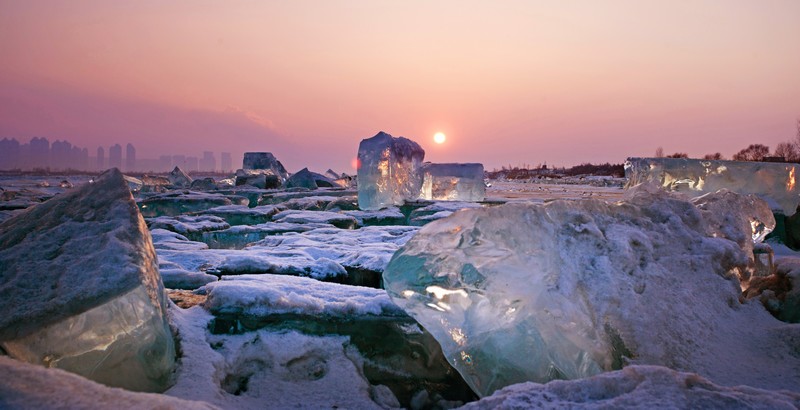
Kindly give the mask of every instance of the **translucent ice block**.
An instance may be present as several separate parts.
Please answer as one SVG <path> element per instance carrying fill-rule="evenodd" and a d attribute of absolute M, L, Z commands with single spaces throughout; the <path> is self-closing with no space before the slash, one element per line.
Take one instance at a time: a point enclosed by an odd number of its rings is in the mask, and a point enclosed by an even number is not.
<path fill-rule="evenodd" d="M 394 254 L 383 274 L 385 288 L 394 301 L 421 324 L 439 341 L 447 358 L 479 395 L 487 395 L 499 388 L 524 381 L 544 383 L 556 379 L 578 379 L 621 367 L 628 357 L 643 363 L 693 368 L 695 351 L 711 355 L 714 350 L 704 338 L 709 336 L 707 326 L 725 315 L 731 326 L 748 326 L 751 320 L 744 315 L 734 319 L 730 303 L 736 303 L 741 293 L 731 284 L 732 272 L 746 270 L 753 259 L 736 241 L 749 243 L 752 232 L 747 217 L 755 210 L 727 215 L 731 226 L 718 230 L 705 216 L 714 209 L 728 209 L 706 198 L 712 206 L 703 211 L 682 198 L 646 185 L 630 190 L 626 202 L 612 204 L 601 200 L 555 201 L 544 204 L 514 204 L 463 210 L 425 226 Z M 702 310 L 688 299 L 693 295 L 702 295 Z M 719 202 L 740 197 L 735 193 L 718 197 Z"/>
<path fill-rule="evenodd" d="M 362 140 L 359 146 L 358 157 L 358 198 L 359 208 L 363 210 L 375 210 L 395 205 L 401 205 L 407 200 L 413 200 L 418 198 L 422 182 L 420 169 L 425 152 L 416 142 L 402 137 L 396 138 L 384 132 L 380 132 L 372 138 Z"/>
<path fill-rule="evenodd" d="M 471 201 L 481 201 L 485 198 L 484 169 L 482 164 L 476 163 L 425 163 L 422 167 L 423 180 L 420 198 L 430 200 Z"/>
<path fill-rule="evenodd" d="M 23 361 L 66 370 L 107 385 L 137 391 L 160 392 L 166 387 L 174 362 L 175 352 L 169 327 L 161 311 L 154 306 L 144 286 L 140 286 L 132 291 L 85 312 L 50 325 L 21 338 L 0 343 L 9 355 Z"/>
<path fill-rule="evenodd" d="M 773 207 L 782 210 L 785 215 L 794 214 L 800 201 L 800 193 L 796 181 L 798 164 L 784 163 L 706 160 L 679 158 L 628 158 L 625 164 L 625 172 L 629 187 L 643 182 L 654 181 L 669 190 L 685 192 L 693 196 L 697 196 L 724 188 L 742 194 L 755 194 L 770 202 Z"/>

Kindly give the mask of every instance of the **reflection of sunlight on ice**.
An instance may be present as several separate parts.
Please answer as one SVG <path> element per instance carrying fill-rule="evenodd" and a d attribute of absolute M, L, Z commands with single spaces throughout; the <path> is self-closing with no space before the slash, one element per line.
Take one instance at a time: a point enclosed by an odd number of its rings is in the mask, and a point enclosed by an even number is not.
<path fill-rule="evenodd" d="M 461 328 L 454 328 L 449 331 L 451 337 L 455 343 L 456 343 L 460 346 L 464 346 L 466 343 L 466 337 Z"/>
<path fill-rule="evenodd" d="M 447 289 L 437 286 L 429 286 L 425 289 L 428 293 L 432 293 L 437 299 L 441 300 L 448 296 L 453 295 L 458 295 L 464 297 L 468 296 L 467 292 L 462 289 L 453 290 Z"/>
<path fill-rule="evenodd" d="M 787 179 L 786 188 L 787 192 L 789 192 L 793 190 L 795 186 L 795 167 L 792 167 L 789 172 L 788 181 Z"/>

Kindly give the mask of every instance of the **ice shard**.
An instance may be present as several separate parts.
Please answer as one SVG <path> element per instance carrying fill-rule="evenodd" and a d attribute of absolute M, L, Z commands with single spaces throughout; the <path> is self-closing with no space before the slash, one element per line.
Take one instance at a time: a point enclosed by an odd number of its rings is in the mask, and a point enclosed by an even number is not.
<path fill-rule="evenodd" d="M 478 163 L 425 163 L 422 167 L 422 185 L 420 198 L 430 200 L 467 201 L 483 201 L 485 197 L 484 170 L 483 165 Z"/>
<path fill-rule="evenodd" d="M 380 132 L 374 137 L 362 140 L 359 146 L 358 155 L 358 198 L 359 208 L 363 210 L 375 210 L 396 205 L 401 205 L 407 200 L 413 200 L 418 199 L 422 182 L 420 168 L 425 154 L 423 149 L 415 142 L 402 137 L 395 138 L 384 132 Z"/>
<path fill-rule="evenodd" d="M 171 185 L 175 187 L 184 187 L 189 188 L 194 180 L 179 167 L 177 165 L 168 175 L 167 177 Z"/>
<path fill-rule="evenodd" d="M 725 189 L 742 194 L 755 194 L 770 202 L 773 207 L 783 211 L 786 216 L 794 214 L 800 202 L 800 191 L 796 182 L 798 164 L 789 163 L 755 162 L 714 160 L 705 160 L 681 158 L 628 158 L 625 164 L 625 172 L 629 187 L 643 182 L 654 181 L 668 190 L 684 192 L 694 197 L 721 189 Z"/>
<path fill-rule="evenodd" d="M 578 379 L 621 367 L 624 361 L 634 357 L 640 363 L 665 365 L 687 371 L 703 367 L 698 358 L 722 355 L 710 340 L 716 335 L 706 327 L 724 318 L 733 327 L 749 328 L 753 319 L 741 313 L 734 272 L 745 270 L 753 259 L 736 241 L 746 238 L 751 245 L 749 218 L 767 205 L 757 198 L 756 209 L 735 210 L 707 198 L 705 211 L 676 195 L 646 186 L 631 189 L 625 202 L 609 203 L 599 200 L 559 200 L 544 204 L 517 203 L 459 211 L 425 226 L 394 254 L 383 274 L 385 288 L 393 300 L 435 336 L 450 361 L 479 395 L 487 395 L 504 386 L 524 381 L 546 382 L 555 379 Z M 703 215 L 715 209 L 731 209 L 731 226 L 722 229 Z M 693 295 L 704 295 L 702 308 L 687 302 Z M 716 199 L 721 201 L 739 196 L 731 192 Z"/>
<path fill-rule="evenodd" d="M 175 359 L 175 347 L 166 317 L 167 302 L 150 234 L 122 175 L 117 169 L 111 169 L 91 183 L 58 196 L 0 224 L 0 327 L 0 346 L 10 356 L 23 361 L 66 370 L 107 385 L 139 391 L 162 391 L 166 389 Z"/>
<path fill-rule="evenodd" d="M 270 152 L 245 152 L 243 159 L 243 170 L 271 170 L 274 174 L 280 178 L 282 184 L 288 177 L 288 173 L 280 161 Z"/>

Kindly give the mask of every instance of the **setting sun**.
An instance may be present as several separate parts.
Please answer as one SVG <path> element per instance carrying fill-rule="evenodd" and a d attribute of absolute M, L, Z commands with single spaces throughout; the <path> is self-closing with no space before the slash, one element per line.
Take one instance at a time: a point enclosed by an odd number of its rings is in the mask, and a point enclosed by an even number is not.
<path fill-rule="evenodd" d="M 444 143 L 446 139 L 446 135 L 442 132 L 437 132 L 434 136 L 434 142 L 438 144 L 440 144 Z"/>

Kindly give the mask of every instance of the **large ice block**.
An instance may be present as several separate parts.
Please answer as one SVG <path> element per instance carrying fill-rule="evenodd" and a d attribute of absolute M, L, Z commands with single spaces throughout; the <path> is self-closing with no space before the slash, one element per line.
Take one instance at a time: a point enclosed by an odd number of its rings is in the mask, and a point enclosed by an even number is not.
<path fill-rule="evenodd" d="M 288 177 L 288 173 L 280 161 L 270 152 L 245 152 L 243 159 L 243 170 L 270 170 L 281 179 L 283 183 Z"/>
<path fill-rule="evenodd" d="M 385 287 L 394 300 L 436 337 L 450 361 L 479 395 L 487 395 L 504 386 L 524 381 L 546 382 L 555 379 L 578 379 L 621 367 L 625 360 L 634 358 L 640 363 L 668 365 L 679 370 L 699 370 L 701 357 L 720 357 L 707 327 L 723 319 L 728 326 L 749 330 L 753 318 L 742 313 L 734 274 L 748 268 L 753 256 L 735 242 L 752 234 L 748 219 L 759 210 L 748 209 L 749 199 L 735 202 L 742 208 L 726 216 L 731 224 L 723 230 L 703 216 L 708 210 L 733 208 L 716 203 L 739 195 L 731 193 L 703 201 L 709 205 L 704 211 L 678 196 L 646 186 L 631 189 L 625 202 L 613 204 L 598 200 L 560 200 L 544 204 L 514 203 L 493 207 L 462 210 L 425 226 L 396 252 L 383 273 Z M 696 306 L 692 295 L 702 295 L 702 307 Z M 756 209 L 765 206 L 762 200 L 754 199 Z"/>
<path fill-rule="evenodd" d="M 483 201 L 485 197 L 484 170 L 483 165 L 479 163 L 425 163 L 422 167 L 423 180 L 420 198 L 430 200 L 467 201 Z"/>
<path fill-rule="evenodd" d="M 175 361 L 175 347 L 166 317 L 167 303 L 150 234 L 122 175 L 117 169 L 111 169 L 91 183 L 58 196 L 0 224 L 0 327 L 0 346 L 12 357 L 32 363 L 64 369 L 107 385 L 140 391 L 164 391 Z"/>
<path fill-rule="evenodd" d="M 670 191 L 681 191 L 696 196 L 723 189 L 743 194 L 755 194 L 763 198 L 782 211 L 787 216 L 795 213 L 800 201 L 800 191 L 796 182 L 798 164 L 789 163 L 753 162 L 740 161 L 706 160 L 679 158 L 627 158 L 625 165 L 625 172 L 629 187 L 643 182 L 654 181 Z"/>
<path fill-rule="evenodd" d="M 422 182 L 422 177 L 419 171 L 425 154 L 423 149 L 415 142 L 402 137 L 395 138 L 384 132 L 380 132 L 374 137 L 362 140 L 359 146 L 358 155 L 358 198 L 359 208 L 363 210 L 375 210 L 395 205 L 401 205 L 407 200 L 413 200 L 418 198 Z"/>

